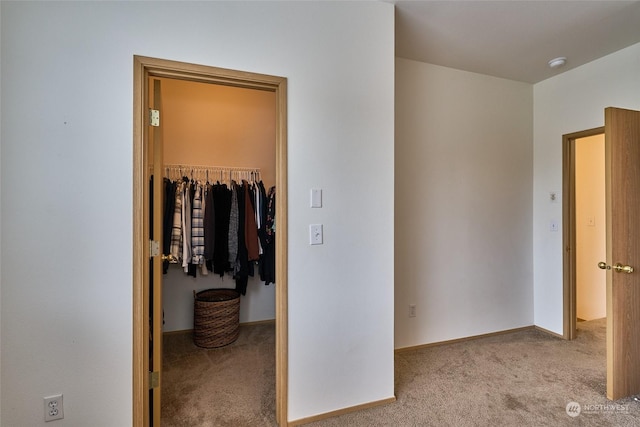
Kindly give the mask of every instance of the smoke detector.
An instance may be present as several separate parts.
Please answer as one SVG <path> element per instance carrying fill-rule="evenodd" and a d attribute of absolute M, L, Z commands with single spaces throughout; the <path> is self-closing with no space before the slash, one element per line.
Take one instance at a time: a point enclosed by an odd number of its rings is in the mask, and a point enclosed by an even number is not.
<path fill-rule="evenodd" d="M 548 62 L 549 67 L 554 69 L 559 68 L 565 65 L 566 63 L 566 57 L 558 57 L 553 59 Z"/>

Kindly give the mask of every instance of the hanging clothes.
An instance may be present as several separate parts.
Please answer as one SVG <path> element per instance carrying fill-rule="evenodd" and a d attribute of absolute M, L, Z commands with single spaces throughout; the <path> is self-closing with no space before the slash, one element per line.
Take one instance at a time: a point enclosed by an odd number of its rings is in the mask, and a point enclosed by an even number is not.
<path fill-rule="evenodd" d="M 238 252 L 234 276 L 236 284 L 236 290 L 245 296 L 248 282 L 249 272 L 248 254 L 245 237 L 246 232 L 245 223 L 246 208 L 244 187 L 237 185 L 236 188 L 238 200 Z"/>
<path fill-rule="evenodd" d="M 183 237 L 182 234 L 182 203 L 183 183 L 176 184 L 176 190 L 174 196 L 174 211 L 172 229 L 171 233 L 170 252 L 176 263 L 180 262 L 181 264 L 183 247 L 182 242 Z"/>
<path fill-rule="evenodd" d="M 255 200 L 254 192 L 251 186 L 245 181 L 243 184 L 245 195 L 245 220 L 244 224 L 245 230 L 245 242 L 247 249 L 248 261 L 257 261 L 259 258 L 259 246 L 256 219 L 256 212 L 254 208 Z"/>
<path fill-rule="evenodd" d="M 213 259 L 213 273 L 223 276 L 225 272 L 229 270 L 228 251 L 228 235 L 230 214 L 231 198 L 231 193 L 226 184 L 218 184 L 213 187 L 214 196 L 213 201 L 215 212 L 215 233 Z"/>
<path fill-rule="evenodd" d="M 185 182 L 181 196 L 182 200 L 182 210 L 181 214 L 182 220 L 182 266 L 184 271 L 188 273 L 189 264 L 192 258 L 191 235 L 191 209 L 192 205 L 191 188 L 188 178 L 184 178 Z"/>
<path fill-rule="evenodd" d="M 175 199 L 176 183 L 164 177 L 164 197 L 165 203 L 163 215 L 163 239 L 162 246 L 163 254 L 171 254 L 171 239 L 173 224 L 173 217 L 175 209 Z M 163 263 L 163 273 L 166 274 L 169 266 L 170 260 L 165 260 Z"/>
<path fill-rule="evenodd" d="M 206 187 L 204 219 L 204 255 L 205 263 L 209 271 L 213 271 L 212 265 L 215 242 L 215 207 L 213 198 L 214 194 L 213 187 L 207 183 Z"/>
<path fill-rule="evenodd" d="M 260 272 L 261 280 L 265 282 L 265 286 L 271 283 L 275 283 L 275 274 L 276 270 L 275 259 L 276 248 L 275 244 L 276 222 L 276 190 L 275 186 L 270 188 L 267 201 L 266 217 L 264 231 L 264 252 Z"/>
<path fill-rule="evenodd" d="M 261 255 L 263 253 L 259 236 L 259 229 L 260 231 L 262 217 L 261 216 L 261 199 L 260 190 L 258 184 L 254 182 L 252 185 L 254 204 L 253 202 L 254 210 L 254 215 L 257 233 L 258 249 L 258 255 Z"/>
<path fill-rule="evenodd" d="M 206 196 L 207 184 L 198 183 L 201 189 L 201 199 L 202 221 L 202 243 L 200 253 L 199 263 L 197 264 L 200 268 L 201 274 L 205 276 L 209 274 L 206 266 L 206 262 L 204 254 L 204 241 L 205 237 L 204 232 L 204 215 L 206 211 Z"/>
<path fill-rule="evenodd" d="M 233 276 L 235 276 L 237 269 L 238 245 L 238 233 L 239 219 L 238 202 L 237 187 L 234 182 L 231 186 L 231 190 L 232 194 L 230 210 L 230 219 L 229 223 L 228 240 L 229 265 Z"/>
<path fill-rule="evenodd" d="M 201 183 L 192 181 L 189 186 L 190 189 L 189 193 L 191 200 L 191 233 L 190 248 L 191 258 L 185 270 L 189 276 L 196 277 L 197 273 L 197 268 L 204 262 L 204 226 L 202 188 Z"/>
<path fill-rule="evenodd" d="M 261 280 L 267 285 L 275 282 L 275 187 L 271 187 L 267 196 L 263 182 L 250 182 L 242 180 L 241 185 L 231 180 L 229 186 L 225 183 L 210 184 L 184 177 L 178 181 L 164 180 L 165 201 L 163 217 L 163 229 L 165 237 L 163 241 L 163 252 L 172 255 L 173 263 L 179 264 L 187 275 L 195 276 L 199 268 L 204 276 L 210 271 L 220 276 L 227 274 L 233 277 L 237 289 L 241 294 L 246 295 L 248 279 L 254 275 L 256 267 Z M 168 268 L 168 263 L 164 264 L 164 273 Z"/>
<path fill-rule="evenodd" d="M 192 228 L 191 232 L 192 238 L 191 242 L 192 246 L 192 263 L 198 265 L 202 264 L 204 260 L 204 221 L 203 208 L 202 187 L 200 183 L 196 183 L 192 210 Z"/>

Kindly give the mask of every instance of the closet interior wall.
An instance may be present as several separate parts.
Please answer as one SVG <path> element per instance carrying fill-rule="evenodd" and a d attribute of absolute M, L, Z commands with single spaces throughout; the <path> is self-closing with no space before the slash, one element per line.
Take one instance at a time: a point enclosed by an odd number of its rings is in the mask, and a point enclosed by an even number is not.
<path fill-rule="evenodd" d="M 234 167 L 259 169 L 262 180 L 267 189 L 275 184 L 275 142 L 276 100 L 273 92 L 206 83 L 162 78 L 162 112 L 164 163 L 169 164 Z M 185 274 L 179 266 L 172 265 L 163 277 L 164 332 L 193 329 L 193 292 L 213 288 L 235 288 L 235 282 L 229 274 L 221 277 L 212 273 L 194 278 Z M 240 322 L 244 323 L 275 319 L 275 284 L 266 285 L 257 276 L 249 278 L 246 295 L 241 297 Z"/>

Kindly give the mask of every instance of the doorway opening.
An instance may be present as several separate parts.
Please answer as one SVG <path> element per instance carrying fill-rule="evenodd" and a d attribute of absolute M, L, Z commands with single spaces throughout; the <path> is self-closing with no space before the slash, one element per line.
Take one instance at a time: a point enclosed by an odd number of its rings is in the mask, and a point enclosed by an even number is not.
<path fill-rule="evenodd" d="M 133 425 L 140 426 L 154 425 L 149 413 L 150 400 L 149 389 L 154 378 L 149 367 L 149 335 L 150 329 L 149 296 L 154 293 L 149 280 L 149 261 L 151 253 L 149 222 L 149 168 L 153 160 L 149 158 L 148 102 L 150 94 L 149 77 L 165 78 L 274 92 L 276 101 L 275 182 L 278 192 L 276 203 L 278 230 L 276 237 L 276 251 L 275 312 L 276 334 L 275 366 L 276 376 L 276 419 L 279 425 L 287 425 L 287 385 L 288 381 L 287 362 L 288 357 L 287 328 L 287 141 L 286 133 L 287 113 L 286 98 L 287 83 L 286 78 L 138 56 L 134 56 L 134 88 L 133 199 L 133 410 Z"/>
<path fill-rule="evenodd" d="M 566 339 L 576 338 L 576 275 L 575 150 L 576 139 L 605 133 L 606 259 L 598 263 L 596 267 L 606 270 L 606 397 L 613 400 L 638 394 L 640 390 L 640 330 L 637 326 L 640 322 L 640 311 L 636 308 L 640 297 L 639 276 L 632 274 L 640 263 L 640 254 L 636 238 L 640 233 L 637 220 L 640 208 L 638 185 L 640 173 L 640 111 L 611 107 L 604 109 L 604 127 L 563 136 L 563 220 L 566 225 L 563 230 L 564 256 L 563 284 L 564 288 L 563 317 L 564 325 L 563 332 Z"/>
<path fill-rule="evenodd" d="M 606 316 L 606 280 L 597 268 L 597 261 L 593 262 L 593 258 L 605 259 L 606 235 L 604 188 L 604 127 L 563 135 L 563 246 L 564 250 L 563 269 L 563 337 L 569 340 L 576 339 L 578 317 L 588 320 Z"/>

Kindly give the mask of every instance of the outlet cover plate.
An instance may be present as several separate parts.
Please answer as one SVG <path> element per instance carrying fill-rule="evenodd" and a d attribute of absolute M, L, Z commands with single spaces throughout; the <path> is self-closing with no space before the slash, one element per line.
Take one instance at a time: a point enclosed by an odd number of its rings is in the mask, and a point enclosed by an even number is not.
<path fill-rule="evenodd" d="M 311 224 L 309 227 L 310 234 L 309 239 L 310 237 L 310 242 L 308 242 L 312 245 L 322 245 L 323 243 L 323 225 L 321 224 Z"/>
<path fill-rule="evenodd" d="M 62 393 L 57 395 L 50 396 L 48 397 L 44 397 L 44 416 L 45 422 L 52 421 L 64 418 L 63 401 L 63 397 Z"/>

